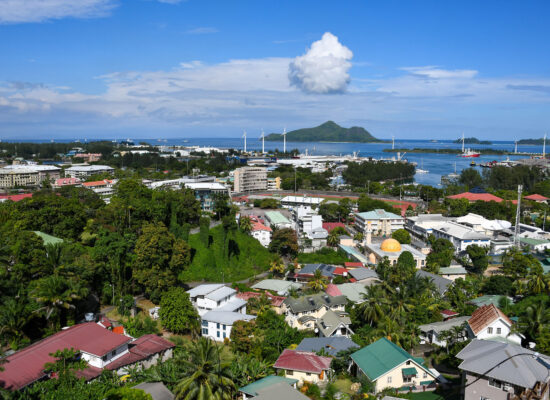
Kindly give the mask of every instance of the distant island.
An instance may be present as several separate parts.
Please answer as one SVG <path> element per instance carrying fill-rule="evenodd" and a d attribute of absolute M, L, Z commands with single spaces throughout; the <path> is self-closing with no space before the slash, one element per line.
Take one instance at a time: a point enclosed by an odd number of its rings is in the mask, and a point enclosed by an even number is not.
<path fill-rule="evenodd" d="M 288 132 L 285 139 L 289 142 L 360 142 L 364 143 L 371 142 L 384 142 L 372 136 L 368 131 L 361 127 L 344 128 L 332 121 L 328 121 L 314 128 L 304 128 Z M 283 134 L 271 133 L 265 137 L 265 140 L 270 141 L 283 141 Z"/>
<path fill-rule="evenodd" d="M 475 144 L 490 145 L 493 143 L 489 141 L 481 141 L 478 139 L 474 137 L 469 137 L 471 138 L 464 138 L 464 143 L 467 144 Z M 461 144 L 462 142 L 462 138 L 456 139 L 453 143 Z"/>
<path fill-rule="evenodd" d="M 542 145 L 544 140 L 545 139 L 542 138 L 538 139 L 522 139 L 518 141 L 518 144 L 529 145 Z"/>

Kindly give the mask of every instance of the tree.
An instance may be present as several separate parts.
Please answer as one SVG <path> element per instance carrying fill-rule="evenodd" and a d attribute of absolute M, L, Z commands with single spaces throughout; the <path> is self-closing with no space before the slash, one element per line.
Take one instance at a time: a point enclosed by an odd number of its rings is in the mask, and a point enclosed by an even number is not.
<path fill-rule="evenodd" d="M 201 217 L 199 221 L 199 225 L 200 229 L 199 234 L 201 241 L 205 247 L 209 247 L 209 237 L 210 219 L 207 217 Z"/>
<path fill-rule="evenodd" d="M 509 295 L 513 294 L 513 290 L 512 286 L 513 282 L 510 278 L 502 275 L 493 275 L 488 278 L 483 284 L 482 289 L 483 293 L 489 295 Z"/>
<path fill-rule="evenodd" d="M 427 270 L 431 272 L 437 273 L 441 267 L 448 267 L 452 260 L 454 253 L 454 248 L 453 244 L 449 241 L 445 239 L 440 238 L 436 239 L 431 235 L 429 239 L 432 248 L 426 259 Z"/>
<path fill-rule="evenodd" d="M 295 257 L 299 249 L 297 241 L 297 237 L 294 230 L 290 228 L 282 228 L 284 229 L 279 229 L 274 232 L 269 247 L 269 251 L 277 253 L 282 256 Z"/>
<path fill-rule="evenodd" d="M 472 266 L 471 268 L 472 272 L 479 274 L 483 274 L 488 266 L 487 247 L 480 246 L 473 244 L 475 245 L 469 245 L 466 249 L 467 254 L 472 262 Z"/>
<path fill-rule="evenodd" d="M 145 292 L 150 299 L 155 302 L 160 301 L 161 293 L 176 285 L 178 274 L 188 265 L 190 258 L 190 249 L 183 240 L 176 240 L 173 234 L 161 223 L 151 224 L 145 224 L 141 234 L 136 242 L 135 251 L 135 257 L 133 265 L 133 272 L 136 279 L 142 286 Z"/>
<path fill-rule="evenodd" d="M 249 216 L 244 216 L 239 219 L 239 226 L 242 231 L 246 233 L 249 233 L 252 229 L 252 222 Z"/>
<path fill-rule="evenodd" d="M 417 264 L 415 260 L 413 255 L 408 251 L 403 251 L 398 258 L 396 265 L 400 275 L 402 276 L 403 281 L 407 281 L 413 278 L 416 272 L 416 266 Z"/>
<path fill-rule="evenodd" d="M 397 229 L 392 233 L 391 237 L 399 242 L 399 243 L 404 244 L 410 244 L 411 242 L 411 237 L 409 233 L 409 232 L 404 229 Z"/>
<path fill-rule="evenodd" d="M 327 244 L 332 247 L 337 247 L 340 242 L 339 234 L 333 230 L 329 235 L 327 239 Z"/>
<path fill-rule="evenodd" d="M 160 304 L 159 316 L 163 327 L 169 331 L 175 333 L 180 334 L 191 331 L 198 331 L 198 325 L 199 317 L 189 298 L 189 294 L 182 288 L 178 287 L 174 287 L 167 292 L 163 294 Z"/>
<path fill-rule="evenodd" d="M 231 378 L 230 363 L 226 362 L 220 354 L 220 350 L 216 344 L 210 340 L 205 338 L 200 338 L 198 341 L 193 343 L 188 349 L 188 354 L 184 357 L 178 359 L 187 375 L 174 387 L 174 392 L 176 400 L 205 400 L 209 399 L 224 400 L 231 400 L 236 392 L 236 388 L 234 383 Z"/>
<path fill-rule="evenodd" d="M 327 278 L 323 276 L 320 270 L 316 270 L 314 274 L 312 279 L 308 282 L 307 286 L 313 290 L 313 291 L 318 292 L 326 289 L 327 285 Z"/>
<path fill-rule="evenodd" d="M 269 271 L 275 274 L 280 276 L 284 275 L 286 268 L 285 263 L 281 260 L 282 259 L 278 257 L 272 261 L 271 262 Z"/>
<path fill-rule="evenodd" d="M 477 170 L 473 168 L 469 168 L 462 171 L 459 179 L 459 183 L 466 186 L 470 189 L 475 187 L 482 186 L 483 180 L 481 176 Z"/>
<path fill-rule="evenodd" d="M 255 329 L 256 326 L 254 321 L 245 321 L 241 320 L 234 323 L 232 328 L 230 337 L 231 341 L 231 345 L 234 352 L 241 352 L 246 354 L 250 354 L 253 350 Z"/>
<path fill-rule="evenodd" d="M 511 278 L 515 281 L 524 278 L 532 271 L 540 269 L 540 262 L 535 257 L 530 254 L 524 254 L 517 250 L 512 250 L 504 254 L 502 272 Z"/>
<path fill-rule="evenodd" d="M 122 388 L 112 389 L 108 392 L 106 394 L 105 400 L 153 400 L 152 396 L 142 390 L 126 387 L 120 387 Z"/>
<path fill-rule="evenodd" d="M 78 357 L 78 352 L 73 348 L 68 349 L 66 348 L 49 354 L 51 357 L 55 358 L 55 362 L 49 362 L 44 365 L 44 370 L 48 373 L 55 373 L 60 384 L 66 384 L 68 380 L 76 379 L 75 371 L 84 370 L 87 366 L 86 362 Z"/>

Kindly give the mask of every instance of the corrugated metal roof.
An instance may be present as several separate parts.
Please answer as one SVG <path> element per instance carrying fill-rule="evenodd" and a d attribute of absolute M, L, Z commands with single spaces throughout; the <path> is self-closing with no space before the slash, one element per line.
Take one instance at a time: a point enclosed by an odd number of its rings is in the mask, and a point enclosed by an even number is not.
<path fill-rule="evenodd" d="M 314 353 L 310 352 L 304 352 L 295 350 L 285 349 L 273 366 L 273 368 L 308 372 L 319 374 L 323 371 L 329 369 L 331 364 L 332 358 L 328 357 L 318 356 Z"/>
<path fill-rule="evenodd" d="M 281 382 L 287 383 L 289 385 L 293 385 L 298 382 L 298 380 L 274 375 L 270 375 L 263 378 L 247 385 L 243 387 L 239 388 L 239 391 L 251 396 L 256 396 L 258 393 L 258 391 Z"/>
<path fill-rule="evenodd" d="M 217 311 L 210 311 L 202 316 L 202 320 L 211 322 L 220 323 L 226 325 L 233 325 L 237 321 L 241 320 L 248 321 L 255 319 L 255 316 L 235 312 Z"/>
<path fill-rule="evenodd" d="M 301 341 L 296 350 L 300 351 L 304 351 L 317 353 L 323 349 L 328 355 L 335 356 L 340 352 L 346 350 L 353 348 L 359 348 L 359 346 L 350 339 L 346 337 L 340 337 L 327 337 L 305 338 Z"/>

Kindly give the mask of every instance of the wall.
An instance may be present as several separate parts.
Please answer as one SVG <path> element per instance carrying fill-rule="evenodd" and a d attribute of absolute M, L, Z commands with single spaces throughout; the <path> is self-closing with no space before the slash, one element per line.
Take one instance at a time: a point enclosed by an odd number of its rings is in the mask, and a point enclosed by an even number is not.
<path fill-rule="evenodd" d="M 327 372 L 323 373 L 323 378 L 322 380 L 318 374 L 310 373 L 308 376 L 308 373 L 299 371 L 291 371 L 285 370 L 285 377 L 299 380 L 299 383 L 303 383 L 305 381 L 316 383 L 320 381 L 326 381 L 327 379 Z M 289 374 L 289 372 L 291 373 L 293 374 Z"/>
<path fill-rule="evenodd" d="M 503 390 L 489 385 L 489 381 L 484 378 L 477 379 L 478 377 L 466 373 L 466 378 L 464 388 L 464 400 L 478 400 L 483 397 L 492 400 L 508 400 L 508 395 L 509 393 Z"/>
<path fill-rule="evenodd" d="M 128 351 L 128 344 L 123 344 L 114 350 L 115 354 L 113 355 L 110 351 L 107 355 L 107 359 L 103 361 L 102 357 L 85 352 L 81 352 L 82 358 L 89 364 L 95 367 L 99 368 L 103 368 L 111 362 L 126 354 Z"/>

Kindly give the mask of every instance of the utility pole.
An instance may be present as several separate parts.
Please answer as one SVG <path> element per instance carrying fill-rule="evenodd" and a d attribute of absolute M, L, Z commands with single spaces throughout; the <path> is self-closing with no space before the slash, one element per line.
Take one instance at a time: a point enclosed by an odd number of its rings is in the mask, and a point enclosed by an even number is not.
<path fill-rule="evenodd" d="M 395 138 L 392 134 L 392 150 L 394 150 L 395 146 Z"/>
<path fill-rule="evenodd" d="M 545 157 L 545 150 L 546 142 L 547 134 L 545 133 L 543 140 L 543 147 L 542 156 L 544 160 Z"/>
<path fill-rule="evenodd" d="M 286 153 L 286 127 L 285 127 L 282 135 L 283 137 L 284 145 L 283 149 L 283 153 L 287 154 Z"/>
<path fill-rule="evenodd" d="M 520 230 L 519 226 L 520 222 L 520 213 L 521 203 L 522 185 L 518 185 L 518 196 L 516 214 L 515 226 L 514 237 L 514 246 L 519 249 L 519 238 Z"/>

